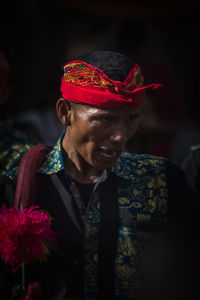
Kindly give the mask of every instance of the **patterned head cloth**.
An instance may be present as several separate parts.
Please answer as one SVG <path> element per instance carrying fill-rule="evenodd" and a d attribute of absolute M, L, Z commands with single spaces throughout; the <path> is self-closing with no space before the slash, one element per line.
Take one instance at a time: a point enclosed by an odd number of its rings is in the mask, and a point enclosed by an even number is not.
<path fill-rule="evenodd" d="M 61 90 L 63 98 L 70 101 L 104 108 L 123 107 L 139 107 L 145 96 L 145 89 L 155 89 L 161 86 L 161 84 L 152 84 L 147 86 L 143 86 L 144 80 L 139 66 L 135 65 L 123 82 L 110 79 L 103 71 L 79 60 L 75 60 L 68 63 L 64 66 L 64 74 L 61 83 Z"/>

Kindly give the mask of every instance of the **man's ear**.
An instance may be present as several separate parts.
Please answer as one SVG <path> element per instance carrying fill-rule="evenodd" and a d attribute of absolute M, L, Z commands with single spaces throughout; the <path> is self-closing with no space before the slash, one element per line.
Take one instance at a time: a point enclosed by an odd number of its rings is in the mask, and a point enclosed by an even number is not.
<path fill-rule="evenodd" d="M 60 120 L 63 125 L 68 126 L 71 124 L 71 106 L 69 102 L 62 98 L 59 98 L 59 99 L 56 104 L 56 108 L 58 116 Z"/>

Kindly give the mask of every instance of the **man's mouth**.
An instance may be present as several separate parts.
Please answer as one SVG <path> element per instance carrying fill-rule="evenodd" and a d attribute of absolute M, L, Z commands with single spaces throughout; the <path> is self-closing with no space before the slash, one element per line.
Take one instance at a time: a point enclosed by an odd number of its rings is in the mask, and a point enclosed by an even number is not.
<path fill-rule="evenodd" d="M 112 160 L 116 159 L 116 157 L 117 159 L 119 155 L 119 151 L 117 151 L 109 149 L 105 149 L 101 148 L 99 151 L 100 155 L 107 159 Z"/>

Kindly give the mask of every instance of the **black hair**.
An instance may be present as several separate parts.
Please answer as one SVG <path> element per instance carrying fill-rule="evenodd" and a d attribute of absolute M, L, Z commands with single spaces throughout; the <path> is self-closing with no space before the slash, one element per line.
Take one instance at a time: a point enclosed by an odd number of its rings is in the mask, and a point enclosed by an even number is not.
<path fill-rule="evenodd" d="M 78 60 L 81 60 L 89 64 L 102 70 L 109 78 L 113 80 L 124 81 L 130 71 L 134 66 L 133 62 L 130 59 L 123 55 L 117 52 L 109 51 L 103 51 L 100 50 L 92 52 L 86 53 L 77 57 Z"/>

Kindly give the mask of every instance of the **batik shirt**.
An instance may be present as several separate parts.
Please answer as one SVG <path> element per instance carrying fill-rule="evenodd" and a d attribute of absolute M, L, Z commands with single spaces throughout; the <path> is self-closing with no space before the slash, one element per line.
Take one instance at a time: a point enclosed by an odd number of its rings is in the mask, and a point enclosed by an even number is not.
<path fill-rule="evenodd" d="M 66 183 L 58 185 L 51 190 L 49 184 L 42 186 L 41 199 L 53 215 L 53 219 L 62 218 L 63 211 L 67 205 L 65 200 L 69 197 L 72 204 L 69 210 L 69 219 L 71 218 L 75 227 L 80 231 L 84 241 L 84 299 L 96 299 L 100 292 L 100 299 L 143 299 L 145 272 L 151 274 L 150 255 L 152 242 L 167 225 L 177 209 L 183 204 L 187 189 L 179 168 L 168 160 L 150 155 L 142 155 L 127 153 L 123 153 L 110 171 L 104 171 L 99 181 L 96 185 L 88 204 L 84 209 L 84 214 L 80 213 L 82 220 L 82 229 L 78 219 L 73 211 L 74 202 L 80 204 L 81 198 L 76 189 L 71 189 L 68 184 L 61 151 L 61 137 L 48 155 L 46 160 L 38 171 L 43 177 L 50 176 L 54 185 L 61 175 Z M 61 213 L 57 217 L 55 212 L 58 208 L 62 193 L 64 205 Z M 71 247 L 71 242 L 67 241 L 66 249 Z M 58 196 L 54 193 L 56 188 Z M 113 207 L 108 204 L 113 202 Z M 48 194 L 45 201 L 45 193 Z M 73 230 L 69 229 L 73 235 Z"/>

